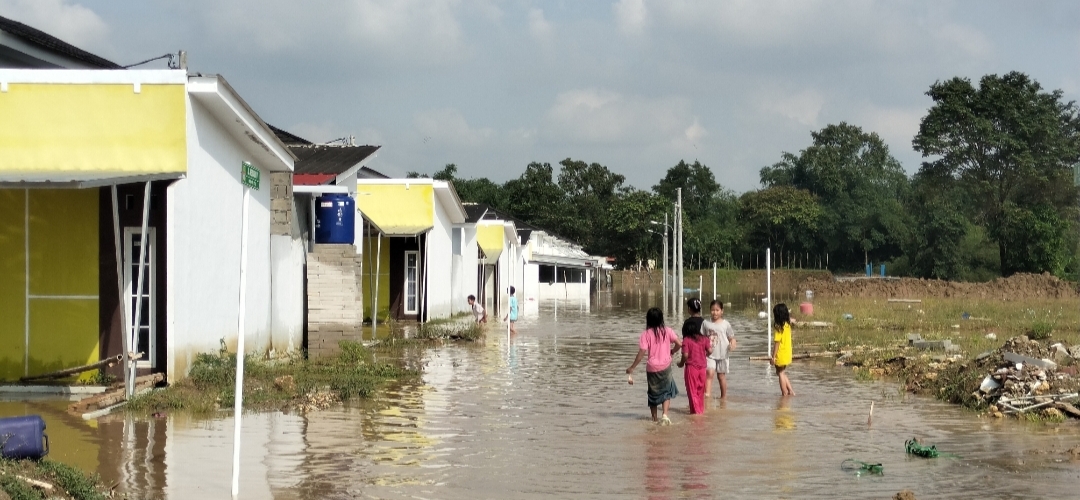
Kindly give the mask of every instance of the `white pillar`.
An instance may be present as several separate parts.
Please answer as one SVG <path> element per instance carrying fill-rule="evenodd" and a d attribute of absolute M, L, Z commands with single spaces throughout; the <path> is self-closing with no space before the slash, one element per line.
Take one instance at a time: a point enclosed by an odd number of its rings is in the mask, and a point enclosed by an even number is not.
<path fill-rule="evenodd" d="M 244 366 L 245 348 L 246 293 L 247 285 L 246 281 L 248 242 L 248 214 L 250 198 L 250 188 L 245 186 L 242 214 L 242 226 L 239 295 L 238 330 L 235 391 L 234 396 L 234 434 L 232 472 L 232 499 L 238 498 L 239 492 L 239 482 L 241 439 Z"/>

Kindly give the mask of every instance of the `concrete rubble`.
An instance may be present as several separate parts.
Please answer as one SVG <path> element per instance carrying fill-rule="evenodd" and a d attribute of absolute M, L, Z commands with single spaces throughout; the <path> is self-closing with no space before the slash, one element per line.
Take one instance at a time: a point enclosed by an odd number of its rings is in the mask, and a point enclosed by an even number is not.
<path fill-rule="evenodd" d="M 1080 380 L 1076 376 L 1076 367 L 1062 365 L 1048 358 L 1054 357 L 1062 364 L 1072 364 L 1073 360 L 1065 346 L 1059 343 L 1049 346 L 1021 335 L 1008 340 L 1001 349 L 983 358 L 984 362 L 980 368 L 992 368 L 973 395 L 988 405 L 988 414 L 994 417 L 1001 417 L 1007 414 L 1020 414 L 1039 411 L 1045 418 L 1058 419 L 1066 417 L 1080 418 L 1080 411 L 1075 406 L 1080 399 Z"/>

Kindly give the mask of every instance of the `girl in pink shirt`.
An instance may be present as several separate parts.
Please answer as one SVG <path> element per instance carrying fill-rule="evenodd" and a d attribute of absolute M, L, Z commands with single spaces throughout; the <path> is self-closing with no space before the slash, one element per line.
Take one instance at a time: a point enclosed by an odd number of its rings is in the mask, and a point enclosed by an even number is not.
<path fill-rule="evenodd" d="M 626 370 L 629 384 L 633 385 L 632 373 L 641 360 L 648 355 L 646 367 L 648 386 L 648 401 L 653 421 L 665 425 L 669 425 L 668 412 L 671 400 L 678 395 L 677 386 L 672 375 L 671 360 L 682 344 L 673 330 L 664 325 L 663 311 L 655 307 L 648 310 L 646 316 L 647 329 L 639 335 L 639 351 L 632 365 Z M 657 418 L 657 406 L 662 406 L 662 418 Z"/>
<path fill-rule="evenodd" d="M 687 319 L 683 326 L 683 333 L 682 356 L 678 364 L 679 368 L 685 365 L 684 376 L 685 387 L 688 395 L 691 413 L 699 414 L 704 412 L 704 396 L 708 380 L 707 365 L 707 357 L 712 351 L 710 338 L 702 334 L 701 301 L 696 298 L 691 298 L 687 304 L 691 317 Z"/>

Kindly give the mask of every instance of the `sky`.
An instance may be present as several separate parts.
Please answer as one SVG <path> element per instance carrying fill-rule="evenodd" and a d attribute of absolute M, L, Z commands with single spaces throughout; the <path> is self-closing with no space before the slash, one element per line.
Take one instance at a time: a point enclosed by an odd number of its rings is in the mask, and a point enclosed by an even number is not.
<path fill-rule="evenodd" d="M 453 162 L 463 177 L 487 177 L 499 183 L 520 175 L 530 161 L 556 163 L 566 158 L 599 163 L 625 176 L 629 185 L 648 190 L 679 160 L 705 163 L 724 187 L 739 192 L 759 188 L 758 170 L 811 145 L 811 132 L 844 121 L 880 135 L 909 173 L 916 172 L 922 160 L 910 143 L 932 102 L 924 93 L 937 80 L 1021 71 L 1073 101 L 1080 93 L 1080 2 L 801 0 L 616 0 L 517 1 L 477 0 L 0 0 L 0 13 L 123 65 L 180 50 L 187 51 L 189 72 L 222 75 L 267 122 L 318 143 L 352 135 L 358 143 L 383 146 L 369 166 L 394 176 L 413 171 L 432 173 Z M 144 67 L 165 67 L 160 61 Z"/>

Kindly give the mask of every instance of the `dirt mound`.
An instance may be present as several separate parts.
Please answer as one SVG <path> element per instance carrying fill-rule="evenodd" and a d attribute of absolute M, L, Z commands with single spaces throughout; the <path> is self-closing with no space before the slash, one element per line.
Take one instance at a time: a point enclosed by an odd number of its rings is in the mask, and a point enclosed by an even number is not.
<path fill-rule="evenodd" d="M 891 298 L 912 299 L 949 297 L 962 298 L 1007 299 L 1052 298 L 1080 298 L 1076 284 L 1061 280 L 1054 276 L 1045 273 L 1040 275 L 1032 274 L 1019 274 L 982 283 L 957 282 L 911 278 L 865 278 L 849 279 L 839 278 L 835 280 L 817 277 L 809 277 L 800 283 L 800 288 L 804 290 L 813 290 L 816 296 L 829 297 Z"/>

